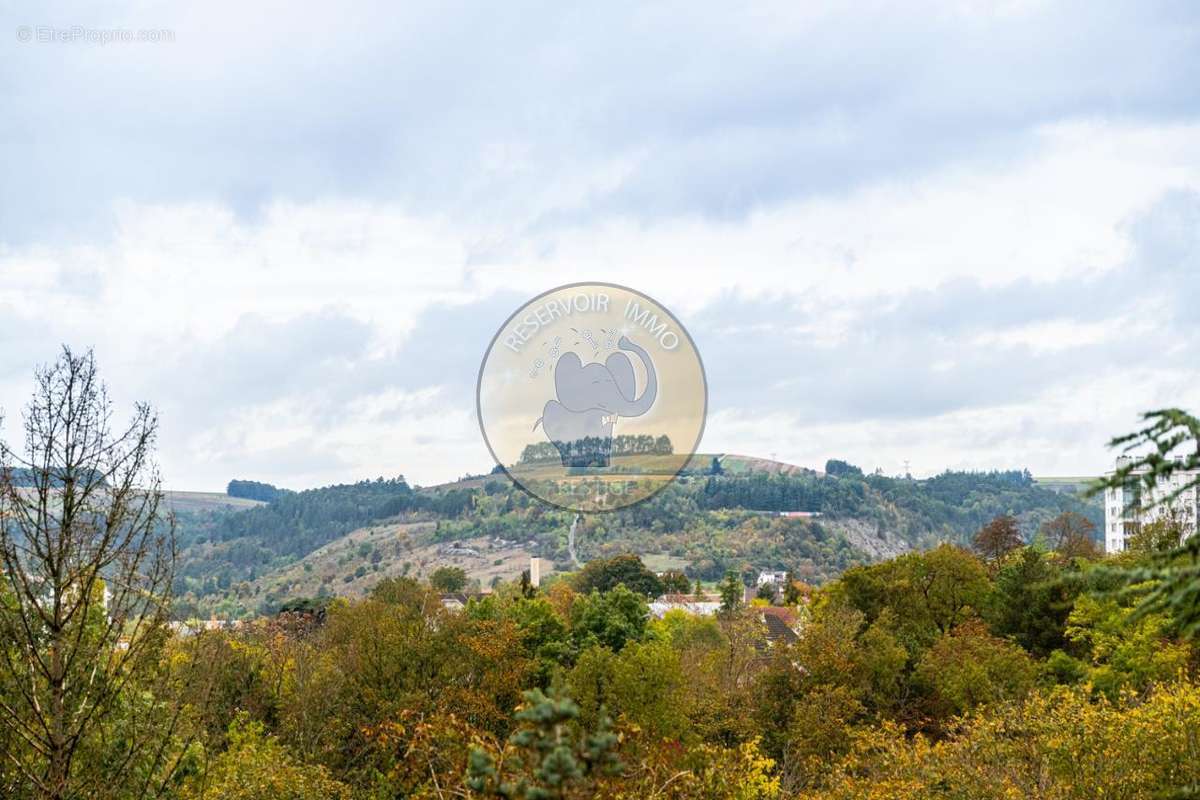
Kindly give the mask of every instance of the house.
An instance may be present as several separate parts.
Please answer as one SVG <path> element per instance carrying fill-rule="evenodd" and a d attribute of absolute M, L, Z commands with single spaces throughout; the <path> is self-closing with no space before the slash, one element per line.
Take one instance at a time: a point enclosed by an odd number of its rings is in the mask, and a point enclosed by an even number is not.
<path fill-rule="evenodd" d="M 228 631 L 241 629 L 244 624 L 241 620 L 232 620 L 218 619 L 214 617 L 207 620 L 192 619 L 184 621 L 172 621 L 167 624 L 174 634 L 181 637 L 188 637 L 204 631 L 218 631 L 223 630 Z"/>
<path fill-rule="evenodd" d="M 798 622 L 798 616 L 793 608 L 772 606 L 759 608 L 760 615 L 766 631 L 767 646 L 773 646 L 779 644 L 790 644 L 798 641 L 799 636 L 796 630 Z"/>
<path fill-rule="evenodd" d="M 444 608 L 451 611 L 461 611 L 466 608 L 469 598 L 463 593 L 447 593 L 440 596 L 441 603 Z"/>
<path fill-rule="evenodd" d="M 758 576 L 756 586 L 761 587 L 768 584 L 773 584 L 777 587 L 782 587 L 786 585 L 788 574 L 786 571 L 761 571 Z"/>
<path fill-rule="evenodd" d="M 660 619 L 670 610 L 681 610 L 690 614 L 705 616 L 716 614 L 721 608 L 720 599 L 709 596 L 698 599 L 692 595 L 680 594 L 666 594 L 653 601 L 649 605 L 651 615 Z"/>

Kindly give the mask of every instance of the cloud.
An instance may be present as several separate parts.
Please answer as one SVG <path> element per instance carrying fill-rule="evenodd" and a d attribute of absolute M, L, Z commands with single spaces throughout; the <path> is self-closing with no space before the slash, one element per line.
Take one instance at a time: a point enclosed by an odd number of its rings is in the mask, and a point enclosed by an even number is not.
<path fill-rule="evenodd" d="M 1177 79 L 1200 67 L 1200 15 L 1179 3 L 752 4 L 739 11 L 677 3 L 572 7 L 532 2 L 489 7 L 355 4 L 295 12 L 289 5 L 217 3 L 179 8 L 62 6 L 49 21 L 0 12 L 0 23 L 171 28 L 172 45 L 4 44 L 0 120 L 0 403 L 14 419 L 34 364 L 52 359 L 60 342 L 94 346 L 120 404 L 149 398 L 163 410 L 163 464 L 172 485 L 215 489 L 237 474 L 299 487 L 400 471 L 425 484 L 489 467 L 472 415 L 475 371 L 497 325 L 528 297 L 565 282 L 596 279 L 633 285 L 662 301 L 687 323 L 708 365 L 713 411 L 706 447 L 766 453 L 818 465 L 827 457 L 940 466 L 1021 464 L 1039 471 L 1091 471 L 1108 462 L 1102 443 L 1151 405 L 1196 405 L 1197 236 L 1200 229 L 1200 84 Z"/>
<path fill-rule="evenodd" d="M 290 5 L 213 3 L 179 8 L 135 6 L 103 12 L 89 2 L 57 7 L 51 20 L 9 8 L 2 24 L 169 29 L 175 41 L 158 44 L 4 44 L 6 114 L 0 160 L 0 238 L 10 242 L 107 234 L 115 199 L 145 204 L 216 203 L 251 221 L 281 198 L 304 204 L 332 198 L 368 200 L 412 211 L 474 216 L 518 231 L 608 217 L 738 219 L 757 210 L 890 180 L 910 180 L 951 163 L 1012 164 L 1037 146 L 1037 129 L 1064 119 L 1116 119 L 1156 124 L 1192 118 L 1200 87 L 1177 76 L 1195 73 L 1200 52 L 1196 11 L 1182 4 L 942 3 L 753 4 L 745 9 L 690 4 L 607 4 L 584 10 L 536 1 L 501 5 L 352 3 L 294 14 Z"/>

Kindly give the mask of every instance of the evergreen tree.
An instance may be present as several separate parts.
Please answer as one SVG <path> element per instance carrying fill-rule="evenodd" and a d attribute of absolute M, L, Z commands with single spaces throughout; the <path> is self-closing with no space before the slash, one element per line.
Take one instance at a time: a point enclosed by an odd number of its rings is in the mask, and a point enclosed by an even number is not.
<path fill-rule="evenodd" d="M 727 615 L 733 612 L 743 603 L 743 585 L 735 571 L 729 570 L 719 586 L 721 601 L 721 611 Z"/>

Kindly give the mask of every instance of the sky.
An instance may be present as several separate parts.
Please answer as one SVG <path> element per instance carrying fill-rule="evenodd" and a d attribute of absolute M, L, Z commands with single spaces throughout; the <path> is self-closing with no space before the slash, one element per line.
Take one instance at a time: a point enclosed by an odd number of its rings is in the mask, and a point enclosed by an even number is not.
<path fill-rule="evenodd" d="M 120 416 L 144 400 L 160 412 L 159 461 L 168 488 L 218 491 L 233 477 L 303 488 L 398 474 L 426 486 L 492 467 L 473 412 L 479 361 L 499 325 L 528 298 L 562 283 L 593 280 L 631 285 L 664 303 L 689 329 L 705 362 L 711 398 L 702 451 L 750 454 L 820 468 L 833 457 L 885 472 L 1028 468 L 1036 475 L 1091 475 L 1111 467 L 1110 437 L 1134 429 L 1140 412 L 1169 405 L 1200 410 L 1200 10 L 1192 2 L 695 3 L 337 3 L 211 3 L 4 4 L 0 19 L 0 434 L 13 443 L 35 366 L 53 360 L 62 345 L 94 350 Z"/>

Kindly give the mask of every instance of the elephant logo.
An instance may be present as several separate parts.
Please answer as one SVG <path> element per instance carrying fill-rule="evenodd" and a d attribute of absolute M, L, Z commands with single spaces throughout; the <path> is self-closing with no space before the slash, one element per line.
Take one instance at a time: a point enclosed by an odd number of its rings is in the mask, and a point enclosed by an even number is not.
<path fill-rule="evenodd" d="M 653 406 L 658 394 L 657 374 L 649 352 L 623 335 L 617 343 L 618 350 L 609 355 L 604 363 L 594 362 L 585 365 L 575 351 L 567 352 L 560 357 L 554 367 L 554 384 L 556 397 L 545 404 L 542 415 L 534 424 L 534 431 L 539 425 L 558 451 L 562 467 L 609 467 L 614 426 L 620 417 L 630 418 L 645 415 Z M 635 369 L 626 351 L 636 354 L 645 369 L 646 383 L 640 395 L 636 393 Z"/>
<path fill-rule="evenodd" d="M 485 444 L 496 462 L 492 475 L 504 475 L 540 502 L 581 513 L 602 512 L 628 507 L 652 496 L 687 470 L 701 441 L 707 409 L 707 380 L 697 347 L 680 320 L 665 306 L 640 291 L 612 283 L 588 282 L 560 286 L 537 295 L 514 310 L 495 333 L 481 361 L 476 390 L 476 414 Z"/>

